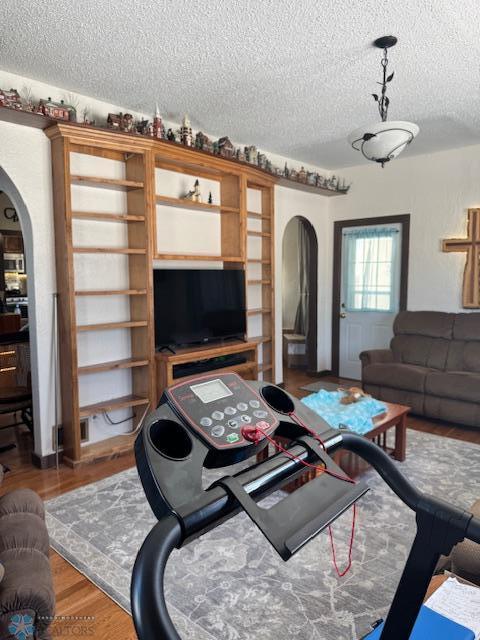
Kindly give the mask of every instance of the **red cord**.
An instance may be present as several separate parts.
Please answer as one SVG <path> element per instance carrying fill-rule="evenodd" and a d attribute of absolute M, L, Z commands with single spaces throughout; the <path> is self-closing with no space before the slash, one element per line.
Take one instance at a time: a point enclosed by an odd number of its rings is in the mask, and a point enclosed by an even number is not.
<path fill-rule="evenodd" d="M 261 427 L 255 426 L 245 426 L 241 429 L 243 437 L 257 445 L 264 436 L 275 448 L 291 459 L 300 463 L 304 466 L 327 474 L 340 480 L 355 484 L 355 481 L 347 476 L 338 474 L 328 469 L 324 466 L 312 464 L 303 460 L 286 449 L 269 435 L 261 428 Z M 352 565 L 352 556 L 355 533 L 356 518 L 357 514 L 356 507 L 354 503 L 352 522 L 349 545 L 348 560 L 346 567 L 342 572 L 339 568 L 337 562 L 335 546 L 333 535 L 332 526 L 328 527 L 329 536 L 332 553 L 332 563 L 339 578 L 344 577 L 348 572 Z M 303 428 L 319 442 L 324 450 L 326 450 L 325 444 L 318 435 L 318 434 L 311 429 L 293 412 L 288 415 L 298 424 Z"/>

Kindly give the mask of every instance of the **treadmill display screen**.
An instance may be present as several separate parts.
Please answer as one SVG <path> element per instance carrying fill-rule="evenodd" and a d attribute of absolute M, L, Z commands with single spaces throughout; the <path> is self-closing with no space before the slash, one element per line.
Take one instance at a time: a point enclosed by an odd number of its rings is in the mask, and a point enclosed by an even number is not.
<path fill-rule="evenodd" d="M 191 389 L 196 396 L 205 404 L 227 397 L 233 395 L 233 393 L 220 378 L 206 382 L 191 386 Z"/>

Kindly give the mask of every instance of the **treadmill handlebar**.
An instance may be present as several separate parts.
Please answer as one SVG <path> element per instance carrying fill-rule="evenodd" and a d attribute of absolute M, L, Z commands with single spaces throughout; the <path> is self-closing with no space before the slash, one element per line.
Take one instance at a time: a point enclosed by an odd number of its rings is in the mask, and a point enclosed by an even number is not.
<path fill-rule="evenodd" d="M 164 573 L 166 564 L 173 549 L 180 546 L 183 540 L 182 528 L 176 516 L 171 514 L 158 521 L 146 538 L 137 556 L 132 574 L 131 591 L 132 616 L 139 640 L 181 640 L 174 626 L 167 609 L 164 592 Z M 325 443 L 329 453 L 342 448 L 354 452 L 374 467 L 381 477 L 401 500 L 411 509 L 416 512 L 422 507 L 433 505 L 435 509 L 439 506 L 455 516 L 461 511 L 449 504 L 420 492 L 407 480 L 389 456 L 379 447 L 372 442 L 355 434 L 343 433 L 341 439 L 337 437 Z M 471 516 L 467 527 L 465 537 L 480 544 L 480 519 Z M 271 473 L 276 473 L 270 470 L 255 481 L 255 493 L 263 483 L 267 486 L 274 486 Z M 224 518 L 226 514 L 225 508 L 226 499 L 218 500 L 218 516 Z M 292 474 L 298 472 L 301 462 L 289 462 Z M 235 509 L 235 504 L 228 507 L 231 514 Z M 277 474 L 286 471 L 279 466 Z M 247 484 L 244 487 L 247 492 L 252 489 Z"/>

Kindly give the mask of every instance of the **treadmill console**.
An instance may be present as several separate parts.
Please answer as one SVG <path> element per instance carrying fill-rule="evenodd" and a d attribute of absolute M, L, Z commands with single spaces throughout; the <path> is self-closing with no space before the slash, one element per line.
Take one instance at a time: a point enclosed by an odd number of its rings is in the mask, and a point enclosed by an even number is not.
<path fill-rule="evenodd" d="M 167 401 L 174 409 L 203 440 L 208 446 L 217 450 L 238 449 L 253 444 L 242 436 L 242 427 L 256 425 L 269 435 L 275 431 L 280 422 L 259 394 L 235 373 L 224 373 L 199 377 L 192 381 L 182 382 L 169 388 L 166 392 Z"/>

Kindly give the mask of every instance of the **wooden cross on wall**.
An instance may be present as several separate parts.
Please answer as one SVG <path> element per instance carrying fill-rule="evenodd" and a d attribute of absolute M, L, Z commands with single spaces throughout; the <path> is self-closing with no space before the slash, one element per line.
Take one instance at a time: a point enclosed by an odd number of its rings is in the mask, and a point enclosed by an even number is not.
<path fill-rule="evenodd" d="M 480 308 L 480 209 L 469 209 L 467 221 L 467 238 L 459 239 L 447 239 L 443 241 L 443 251 L 448 252 L 466 252 L 467 254 L 463 284 L 463 308 Z"/>

